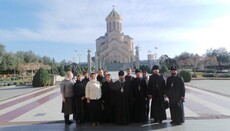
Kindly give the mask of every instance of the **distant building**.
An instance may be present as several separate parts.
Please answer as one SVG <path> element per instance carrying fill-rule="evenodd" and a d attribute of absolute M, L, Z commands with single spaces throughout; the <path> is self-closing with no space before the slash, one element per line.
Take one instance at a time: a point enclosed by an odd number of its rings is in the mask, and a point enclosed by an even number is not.
<path fill-rule="evenodd" d="M 147 63 L 148 61 L 147 65 L 150 67 L 152 67 L 154 65 L 159 65 L 159 61 L 160 60 L 156 59 L 156 54 L 148 54 L 147 57 Z"/>
<path fill-rule="evenodd" d="M 160 60 L 159 59 L 155 59 L 153 60 L 140 60 L 140 65 L 148 65 L 150 68 L 151 69 L 153 65 L 158 65 L 159 67 L 160 63 L 159 64 Z"/>
<path fill-rule="evenodd" d="M 156 59 L 156 55 L 154 54 L 148 54 L 147 56 L 148 60 L 152 60 Z"/>
<path fill-rule="evenodd" d="M 133 37 L 132 39 L 129 35 L 125 35 L 122 31 L 122 19 L 120 15 L 113 9 L 106 18 L 106 25 L 107 29 L 105 34 L 104 36 L 100 36 L 96 41 L 95 67 L 97 69 L 102 68 L 106 70 L 113 71 L 124 69 L 128 67 L 135 68 L 133 67 L 139 66 L 139 49 L 138 52 L 136 50 L 136 57 L 134 54 Z"/>

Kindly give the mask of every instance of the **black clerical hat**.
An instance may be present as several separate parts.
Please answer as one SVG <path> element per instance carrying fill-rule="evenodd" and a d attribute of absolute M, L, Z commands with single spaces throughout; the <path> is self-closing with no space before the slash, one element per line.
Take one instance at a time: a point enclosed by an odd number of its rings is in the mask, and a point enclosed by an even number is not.
<path fill-rule="evenodd" d="M 152 70 L 159 69 L 159 66 L 158 65 L 154 65 L 152 68 Z"/>
<path fill-rule="evenodd" d="M 176 66 L 172 66 L 171 69 L 172 70 L 177 70 L 177 67 Z"/>
<path fill-rule="evenodd" d="M 122 70 L 118 72 L 119 77 L 120 76 L 124 76 L 124 70 L 123 72 Z"/>
<path fill-rule="evenodd" d="M 138 69 L 137 69 L 136 68 L 135 73 L 138 73 L 142 71 Z"/>

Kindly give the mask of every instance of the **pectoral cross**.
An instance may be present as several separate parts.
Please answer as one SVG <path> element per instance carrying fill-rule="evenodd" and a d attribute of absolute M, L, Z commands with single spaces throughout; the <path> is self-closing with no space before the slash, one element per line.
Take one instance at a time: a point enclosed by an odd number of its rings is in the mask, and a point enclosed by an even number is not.
<path fill-rule="evenodd" d="M 124 91 L 124 83 L 120 83 L 121 87 L 121 90 L 120 90 L 122 94 Z"/>

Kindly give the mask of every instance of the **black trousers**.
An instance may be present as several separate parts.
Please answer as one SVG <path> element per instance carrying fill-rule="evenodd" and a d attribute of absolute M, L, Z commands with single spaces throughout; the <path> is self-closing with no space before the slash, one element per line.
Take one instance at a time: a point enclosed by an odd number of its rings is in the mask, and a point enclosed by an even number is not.
<path fill-rule="evenodd" d="M 102 107 L 101 100 L 90 100 L 90 105 L 89 103 L 90 110 L 89 108 L 90 112 L 90 121 L 93 122 L 101 122 L 102 112 Z"/>

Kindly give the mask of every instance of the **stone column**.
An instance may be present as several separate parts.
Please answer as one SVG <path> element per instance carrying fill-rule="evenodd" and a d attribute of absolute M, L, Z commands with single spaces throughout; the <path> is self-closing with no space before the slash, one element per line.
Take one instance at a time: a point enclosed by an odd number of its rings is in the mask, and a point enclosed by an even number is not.
<path fill-rule="evenodd" d="M 87 58 L 88 66 L 88 71 L 90 74 L 92 66 L 91 53 L 90 55 L 91 51 L 89 48 L 87 52 L 88 52 Z"/>
<path fill-rule="evenodd" d="M 97 55 L 97 51 L 95 54 L 95 71 L 97 71 L 99 67 L 99 60 Z"/>
<path fill-rule="evenodd" d="M 140 65 L 139 54 L 139 46 L 137 46 L 135 47 L 136 51 L 136 55 L 135 53 L 136 57 L 136 61 L 135 64 L 136 62 L 136 67 L 138 70 Z"/>

